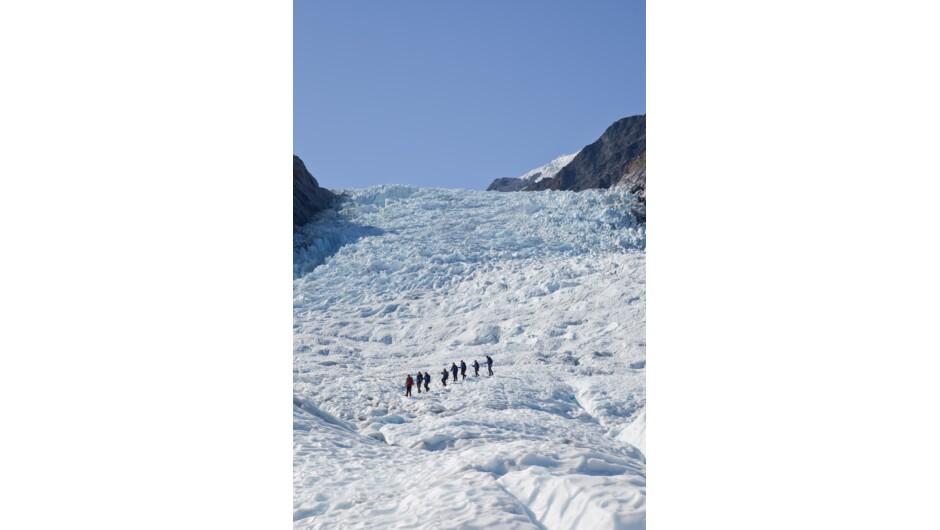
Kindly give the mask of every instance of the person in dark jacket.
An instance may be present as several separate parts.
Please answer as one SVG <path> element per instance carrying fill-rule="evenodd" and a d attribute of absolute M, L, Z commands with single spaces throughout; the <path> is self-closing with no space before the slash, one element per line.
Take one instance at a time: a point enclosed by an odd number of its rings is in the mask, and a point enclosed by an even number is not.
<path fill-rule="evenodd" d="M 411 395 L 412 387 L 414 383 L 412 376 L 410 374 L 407 376 L 406 383 L 406 397 L 410 397 Z"/>
<path fill-rule="evenodd" d="M 472 365 L 474 369 L 474 374 L 475 376 L 479 376 L 479 368 L 480 366 L 477 360 L 474 360 L 473 365 Z"/>
<path fill-rule="evenodd" d="M 423 376 L 421 372 L 419 370 L 415 378 L 418 393 L 420 394 L 423 380 Z"/>
<path fill-rule="evenodd" d="M 428 372 L 425 372 L 423 378 L 424 383 L 426 392 L 429 392 L 429 385 L 431 377 L 430 376 Z"/>
<path fill-rule="evenodd" d="M 453 375 L 452 379 L 456 382 L 459 369 L 456 363 L 452 363 L 451 371 Z"/>
<path fill-rule="evenodd" d="M 466 378 L 466 371 L 467 367 L 466 363 L 462 360 L 460 364 L 460 372 L 463 380 L 467 379 Z"/>
<path fill-rule="evenodd" d="M 493 361 L 490 356 L 486 355 L 486 363 L 488 368 L 489 376 L 493 376 L 493 372 L 492 367 Z"/>
<path fill-rule="evenodd" d="M 448 372 L 446 368 L 447 367 L 445 367 L 442 372 L 442 384 L 445 388 L 446 387 L 448 376 Z"/>

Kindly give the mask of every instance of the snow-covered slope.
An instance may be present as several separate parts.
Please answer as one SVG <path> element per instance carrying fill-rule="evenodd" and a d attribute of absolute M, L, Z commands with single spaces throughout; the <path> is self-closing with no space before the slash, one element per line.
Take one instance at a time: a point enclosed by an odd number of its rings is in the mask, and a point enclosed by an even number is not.
<path fill-rule="evenodd" d="M 524 190 L 531 185 L 546 179 L 551 179 L 578 155 L 580 151 L 575 153 L 561 156 L 544 165 L 532 170 L 521 176 L 516 178 L 505 178 L 495 180 L 487 189 L 487 191 L 520 191 Z"/>
<path fill-rule="evenodd" d="M 561 156 L 553 160 L 547 164 L 531 171 L 519 178 L 523 180 L 531 180 L 534 182 L 538 182 L 547 178 L 552 178 L 564 167 L 576 157 L 579 152 Z"/>
<path fill-rule="evenodd" d="M 295 236 L 294 528 L 408 528 L 629 529 L 645 527 L 645 424 L 645 233 L 629 213 L 632 197 L 621 189 L 511 194 L 384 186 L 350 191 L 336 213 L 308 225 Z M 404 398 L 404 379 L 419 370 L 431 374 L 430 391 Z M 441 370 L 464 359 L 468 378 L 442 386 Z M 471 364 L 489 354 L 494 359 L 494 375 L 474 377 Z"/>

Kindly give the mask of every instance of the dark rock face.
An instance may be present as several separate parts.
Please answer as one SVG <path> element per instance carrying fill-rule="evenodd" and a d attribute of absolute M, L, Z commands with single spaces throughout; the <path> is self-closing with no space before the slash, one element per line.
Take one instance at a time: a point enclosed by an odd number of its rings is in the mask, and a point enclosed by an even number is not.
<path fill-rule="evenodd" d="M 529 186 L 525 190 L 540 190 L 549 189 L 578 191 L 594 188 L 609 188 L 615 186 L 627 186 L 630 192 L 637 194 L 645 203 L 645 114 L 621 119 L 609 127 L 598 140 L 586 147 L 552 179 L 546 179 Z"/>
<path fill-rule="evenodd" d="M 321 211 L 330 207 L 335 199 L 335 195 L 327 189 L 320 187 L 314 178 L 307 170 L 303 162 L 298 156 L 294 155 L 293 184 L 293 224 L 295 230 L 308 223 Z"/>
<path fill-rule="evenodd" d="M 531 182 L 520 178 L 500 178 L 493 181 L 487 189 L 486 191 L 521 191 Z"/>

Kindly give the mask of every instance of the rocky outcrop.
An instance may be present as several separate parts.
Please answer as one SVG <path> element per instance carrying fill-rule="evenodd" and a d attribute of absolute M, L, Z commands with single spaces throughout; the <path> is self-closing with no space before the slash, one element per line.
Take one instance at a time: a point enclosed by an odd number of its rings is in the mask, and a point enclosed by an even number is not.
<path fill-rule="evenodd" d="M 548 189 L 580 191 L 586 189 L 625 186 L 645 201 L 645 115 L 638 115 L 619 120 L 609 127 L 598 140 L 582 149 L 578 155 L 551 179 L 540 180 L 526 190 L 541 190 Z"/>
<path fill-rule="evenodd" d="M 298 156 L 294 155 L 293 186 L 293 225 L 295 230 L 310 222 L 319 212 L 330 207 L 335 199 L 335 195 L 325 188 L 321 188 L 315 179 L 308 171 L 303 162 Z"/>
<path fill-rule="evenodd" d="M 486 191 L 501 191 L 505 192 L 516 191 L 522 191 L 532 183 L 520 177 L 516 178 L 500 178 L 496 179 L 487 187 Z"/>

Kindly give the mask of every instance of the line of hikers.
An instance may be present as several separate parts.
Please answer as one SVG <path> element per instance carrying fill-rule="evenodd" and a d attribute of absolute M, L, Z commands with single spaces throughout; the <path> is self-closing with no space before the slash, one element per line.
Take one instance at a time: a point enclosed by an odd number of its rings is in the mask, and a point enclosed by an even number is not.
<path fill-rule="evenodd" d="M 424 372 L 418 371 L 414 379 L 409 373 L 405 382 L 406 390 L 406 397 L 412 395 L 412 388 L 416 383 L 419 395 L 421 392 L 421 387 L 423 383 L 426 392 L 429 392 L 430 376 L 428 372 Z M 453 374 L 452 379 L 457 382 L 458 370 L 464 379 L 466 379 L 467 364 L 461 359 L 460 366 L 453 362 L 450 370 Z M 493 363 L 491 356 L 486 355 L 486 362 L 489 377 L 493 375 L 492 365 Z M 446 388 L 447 382 L 449 375 L 446 366 L 441 373 L 442 375 L 441 383 Z M 471 366 L 474 368 L 474 376 L 479 376 L 479 371 L 480 365 L 476 359 Z"/>

